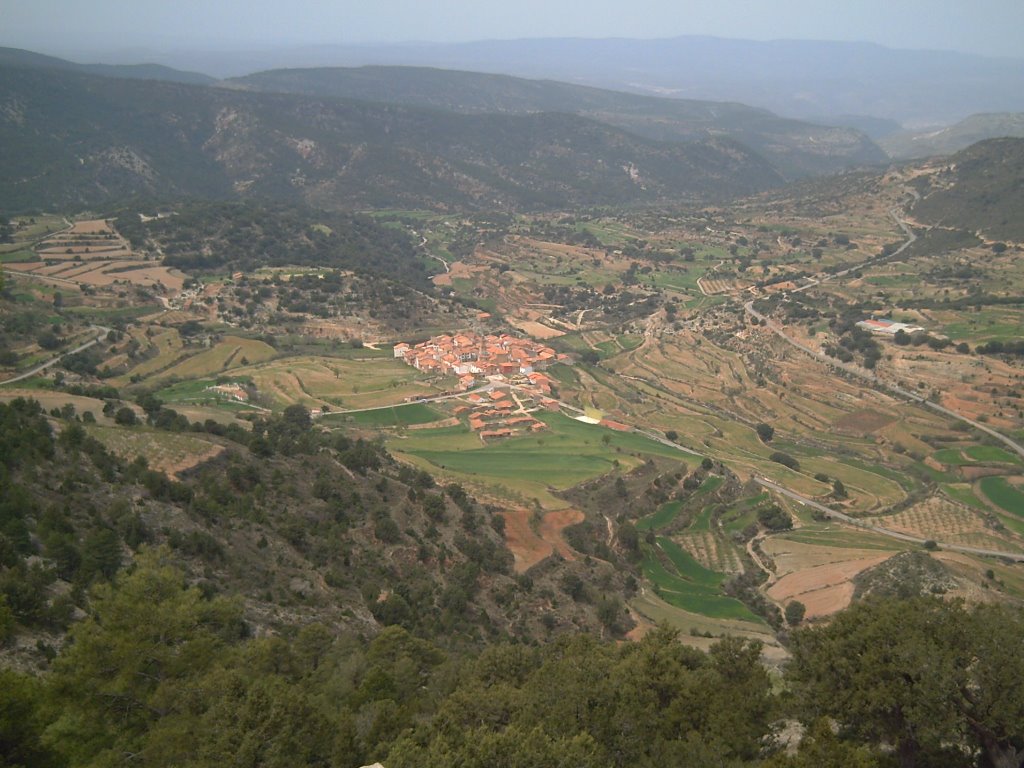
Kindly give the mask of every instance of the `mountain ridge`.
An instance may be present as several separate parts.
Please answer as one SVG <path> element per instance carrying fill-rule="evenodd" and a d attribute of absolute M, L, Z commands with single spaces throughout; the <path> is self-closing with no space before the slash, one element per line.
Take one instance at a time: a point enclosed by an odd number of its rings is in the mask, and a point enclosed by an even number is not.
<path fill-rule="evenodd" d="M 684 36 L 654 40 L 562 38 L 478 41 L 446 44 L 428 43 L 322 46 L 228 53 L 190 51 L 154 56 L 164 63 L 201 69 L 221 77 L 239 76 L 253 71 L 286 67 L 355 66 L 374 64 L 429 66 L 569 81 L 594 86 L 651 94 L 741 102 L 799 119 L 819 119 L 833 115 L 866 115 L 895 120 L 910 128 L 955 121 L 981 111 L 1024 111 L 1024 60 L 944 51 L 907 50 L 866 43 L 819 41 L 755 41 L 696 36 Z"/>
<path fill-rule="evenodd" d="M 686 199 L 718 199 L 752 193 L 783 183 L 783 177 L 762 157 L 728 138 L 718 137 L 683 145 L 650 141 L 586 118 L 566 114 L 472 115 L 355 101 L 328 100 L 282 94 L 257 94 L 176 83 L 102 78 L 77 73 L 0 67 L 0 141 L 13 150 L 0 169 L 0 196 L 10 210 L 91 205 L 136 194 L 299 201 L 327 208 L 368 208 L 391 207 L 507 209 L 650 203 Z"/>
<path fill-rule="evenodd" d="M 687 142 L 710 136 L 726 136 L 745 144 L 774 163 L 789 179 L 835 172 L 853 166 L 883 163 L 888 158 L 864 133 L 853 129 L 812 124 L 778 116 L 765 109 L 737 103 L 663 98 L 547 80 L 532 80 L 502 75 L 423 67 L 368 66 L 356 68 L 326 68 L 271 70 L 224 81 L 221 85 L 249 90 L 295 93 L 319 97 L 348 98 L 445 109 L 463 113 L 495 112 L 499 113 L 566 112 L 592 118 L 643 137 L 660 141 Z"/>
<path fill-rule="evenodd" d="M 214 84 L 217 79 L 203 73 L 180 70 L 156 63 L 118 64 L 84 64 L 23 49 L 0 47 L 0 66 L 11 66 L 72 71 L 106 77 L 149 80 L 157 80 L 202 85 Z"/>

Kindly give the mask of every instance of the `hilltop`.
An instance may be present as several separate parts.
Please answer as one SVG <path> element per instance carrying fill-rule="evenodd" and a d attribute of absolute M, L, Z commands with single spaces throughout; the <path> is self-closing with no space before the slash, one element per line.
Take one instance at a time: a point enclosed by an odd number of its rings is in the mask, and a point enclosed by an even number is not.
<path fill-rule="evenodd" d="M 185 71 L 153 63 L 129 64 L 82 64 L 55 57 L 20 49 L 0 47 L 0 66 L 4 66 L 69 71 L 106 77 L 147 80 L 155 80 L 204 85 L 216 82 L 215 78 L 197 72 Z"/>

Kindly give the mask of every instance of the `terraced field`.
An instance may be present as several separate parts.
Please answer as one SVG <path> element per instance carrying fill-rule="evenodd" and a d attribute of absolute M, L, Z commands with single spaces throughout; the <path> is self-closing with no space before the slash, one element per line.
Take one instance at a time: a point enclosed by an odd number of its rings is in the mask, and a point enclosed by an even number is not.
<path fill-rule="evenodd" d="M 175 328 L 156 330 L 152 336 L 148 337 L 140 331 L 133 332 L 133 336 L 142 344 L 155 350 L 155 356 L 149 358 L 132 367 L 130 371 L 123 376 L 115 378 L 112 382 L 115 386 L 122 386 L 130 381 L 132 377 L 138 377 L 143 379 L 170 367 L 187 353 L 183 342 Z M 112 367 L 116 361 L 109 361 Z"/>
<path fill-rule="evenodd" d="M 857 547 L 858 541 L 855 533 L 845 546 L 834 546 L 834 541 L 824 537 L 815 539 L 794 533 L 767 538 L 762 546 L 765 552 L 773 558 L 776 566 L 777 578 L 767 591 L 768 596 L 782 605 L 796 599 L 805 605 L 808 618 L 827 616 L 848 606 L 854 594 L 853 578 L 866 569 L 885 561 L 898 551 L 899 547 L 886 547 L 886 540 L 881 540 L 876 547 Z"/>
<path fill-rule="evenodd" d="M 106 446 L 109 451 L 126 460 L 133 460 L 138 456 L 146 457 L 149 467 L 173 476 L 219 455 L 225 449 L 216 443 L 190 435 L 165 432 L 138 427 L 131 429 L 94 425 L 86 427 L 87 432 Z"/>
<path fill-rule="evenodd" d="M 199 353 L 154 375 L 152 380 L 159 381 L 174 378 L 183 380 L 209 377 L 219 375 L 230 370 L 243 368 L 250 365 L 273 359 L 279 353 L 274 348 L 259 340 L 232 336 L 226 336 L 212 348 Z"/>
<path fill-rule="evenodd" d="M 658 536 L 656 547 L 646 547 L 642 564 L 644 575 L 654 586 L 656 594 L 670 604 L 682 609 L 713 618 L 738 619 L 757 623 L 761 621 L 741 602 L 721 594 L 721 585 L 726 578 L 725 574 L 713 572 L 702 565 L 691 555 L 671 539 Z"/>
<path fill-rule="evenodd" d="M 1024 541 L 1010 534 L 1001 534 L 987 525 L 985 519 L 978 513 L 942 496 L 935 496 L 897 514 L 877 518 L 880 525 L 924 538 L 931 538 L 939 541 L 1004 551 L 1021 551 L 1024 547 Z"/>
<path fill-rule="evenodd" d="M 422 382 L 424 378 L 417 370 L 392 359 L 377 359 L 361 360 L 331 357 L 302 356 L 276 360 L 266 363 L 239 368 L 236 374 L 250 377 L 260 392 L 278 408 L 298 402 L 313 408 L 326 405 L 335 410 L 359 409 L 402 404 L 408 398 L 422 398 L 438 393 L 437 389 Z"/>

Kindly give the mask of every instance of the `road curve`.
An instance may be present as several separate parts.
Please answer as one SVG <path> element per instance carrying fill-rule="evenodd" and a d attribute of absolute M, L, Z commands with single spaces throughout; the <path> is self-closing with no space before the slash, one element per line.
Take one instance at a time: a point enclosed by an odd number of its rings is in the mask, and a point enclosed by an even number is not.
<path fill-rule="evenodd" d="M 99 333 L 95 338 L 68 351 L 64 352 L 48 361 L 35 367 L 28 371 L 12 378 L 0 381 L 0 386 L 11 384 L 29 378 L 38 374 L 57 363 L 63 358 L 70 355 L 76 354 L 89 348 L 102 341 L 111 330 L 105 327 L 93 325 L 92 328 Z"/>

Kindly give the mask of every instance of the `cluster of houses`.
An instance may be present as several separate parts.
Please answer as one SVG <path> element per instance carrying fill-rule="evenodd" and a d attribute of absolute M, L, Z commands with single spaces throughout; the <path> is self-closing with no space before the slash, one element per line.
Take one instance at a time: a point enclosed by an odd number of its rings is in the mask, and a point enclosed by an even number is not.
<path fill-rule="evenodd" d="M 532 340 L 517 338 L 506 334 L 482 336 L 474 333 L 451 335 L 438 336 L 413 346 L 403 342 L 394 346 L 394 356 L 423 372 L 459 376 L 459 390 L 464 391 L 473 388 L 479 377 L 502 377 L 509 379 L 523 375 L 532 383 L 548 380 L 537 374 L 556 361 L 566 360 L 567 356 Z"/>
<path fill-rule="evenodd" d="M 467 404 L 456 407 L 453 412 L 457 416 L 468 416 L 469 427 L 484 441 L 507 438 L 534 433 L 545 429 L 547 425 L 530 414 L 538 409 L 530 395 L 525 395 L 525 401 L 518 396 L 514 397 L 509 389 L 496 389 L 483 393 L 471 393 L 466 398 Z M 543 405 L 553 410 L 558 410 L 558 404 L 548 397 L 541 401 Z"/>
<path fill-rule="evenodd" d="M 218 395 L 231 399 L 237 402 L 248 403 L 249 399 L 249 393 L 244 387 L 236 383 L 225 383 L 206 387 L 207 391 L 211 391 Z"/>
<path fill-rule="evenodd" d="M 458 391 L 468 393 L 462 403 L 453 410 L 454 416 L 467 418 L 469 425 L 484 441 L 507 438 L 534 433 L 546 428 L 547 424 L 531 415 L 542 409 L 560 411 L 560 405 L 552 397 L 552 379 L 542 371 L 553 363 L 567 361 L 568 357 L 538 342 L 509 335 L 481 335 L 474 333 L 461 333 L 454 335 L 441 335 L 415 345 L 400 343 L 394 347 L 394 357 L 424 372 L 458 377 Z M 471 391 L 486 378 L 492 383 L 507 382 L 513 386 Z"/>

